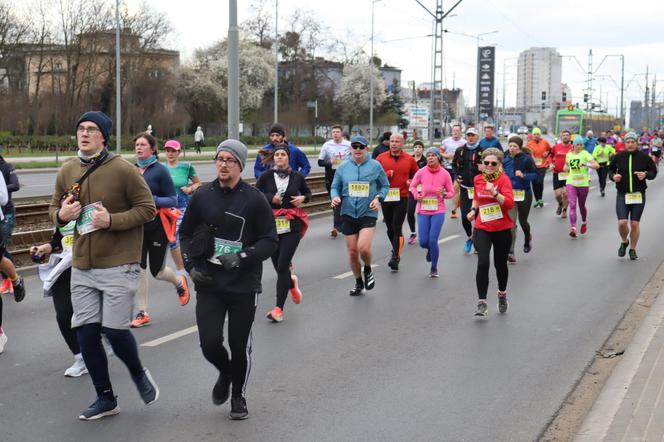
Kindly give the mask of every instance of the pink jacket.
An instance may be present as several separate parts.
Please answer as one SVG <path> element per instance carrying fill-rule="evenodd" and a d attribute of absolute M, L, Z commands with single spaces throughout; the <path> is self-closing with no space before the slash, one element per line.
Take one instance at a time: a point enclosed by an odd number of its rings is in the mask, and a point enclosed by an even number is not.
<path fill-rule="evenodd" d="M 409 190 L 417 200 L 418 194 L 426 198 L 437 198 L 438 202 L 438 210 L 422 210 L 422 202 L 418 202 L 417 207 L 417 213 L 431 215 L 441 213 L 445 213 L 444 199 L 451 199 L 454 195 L 454 190 L 450 173 L 440 166 L 436 171 L 432 171 L 429 166 L 425 166 L 416 173 L 411 182 Z M 440 189 L 445 187 L 445 197 L 440 197 Z M 421 185 L 421 193 L 418 193 L 417 185 Z"/>

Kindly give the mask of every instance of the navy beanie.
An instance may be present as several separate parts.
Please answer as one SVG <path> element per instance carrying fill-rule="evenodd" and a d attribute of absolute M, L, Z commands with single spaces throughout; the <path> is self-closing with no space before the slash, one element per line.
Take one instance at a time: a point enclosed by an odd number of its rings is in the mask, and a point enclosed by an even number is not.
<path fill-rule="evenodd" d="M 81 116 L 78 121 L 76 127 L 80 126 L 80 123 L 88 121 L 96 124 L 100 130 L 104 139 L 105 144 L 107 144 L 112 130 L 112 122 L 111 118 L 104 113 L 100 111 L 88 111 Z"/>

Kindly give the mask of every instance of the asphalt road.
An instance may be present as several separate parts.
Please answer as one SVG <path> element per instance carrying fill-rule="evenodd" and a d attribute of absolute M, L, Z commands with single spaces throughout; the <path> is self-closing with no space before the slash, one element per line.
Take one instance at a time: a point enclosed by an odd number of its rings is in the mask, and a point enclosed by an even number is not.
<path fill-rule="evenodd" d="M 249 421 L 228 421 L 229 404 L 214 408 L 209 398 L 217 373 L 201 356 L 196 331 L 153 347 L 140 347 L 141 357 L 161 388 L 160 401 L 147 408 L 142 404 L 124 367 L 117 359 L 111 359 L 111 374 L 123 413 L 98 422 L 78 422 L 75 417 L 94 399 L 89 377 L 68 380 L 61 375 L 72 360 L 57 329 L 51 300 L 43 299 L 35 277 L 28 279 L 28 297 L 21 305 L 5 299 L 5 327 L 10 341 L 0 359 L 0 438 L 4 441 L 61 441 L 78 440 L 177 441 L 260 440 L 319 441 L 359 440 L 534 441 L 664 257 L 658 221 L 664 214 L 661 177 L 649 189 L 637 263 L 616 257 L 619 242 L 615 226 L 615 191 L 613 186 L 602 199 L 596 189 L 589 194 L 589 234 L 574 241 L 567 236 L 568 222 L 555 217 L 553 204 L 531 212 L 535 248 L 528 256 L 518 252 L 518 264 L 510 267 L 510 312 L 497 315 L 493 270 L 488 318 L 474 318 L 476 257 L 462 254 L 463 234 L 459 220 L 447 220 L 441 235 L 440 279 L 429 279 L 423 250 L 416 246 L 406 246 L 400 273 L 392 274 L 386 266 L 389 252 L 384 227 L 381 223 L 373 246 L 376 257 L 376 289 L 359 298 L 348 297 L 353 278 L 338 276 L 348 271 L 343 240 L 328 240 L 330 218 L 315 219 L 293 262 L 305 296 L 302 305 L 286 304 L 284 323 L 272 325 L 263 316 L 273 306 L 275 275 L 270 263 L 265 265 L 264 288 L 256 317 L 252 373 L 248 389 Z M 140 345 L 195 326 L 193 301 L 182 309 L 171 286 L 150 279 L 152 325 L 134 332 Z M 545 201 L 552 202 L 551 185 L 547 178 Z"/>

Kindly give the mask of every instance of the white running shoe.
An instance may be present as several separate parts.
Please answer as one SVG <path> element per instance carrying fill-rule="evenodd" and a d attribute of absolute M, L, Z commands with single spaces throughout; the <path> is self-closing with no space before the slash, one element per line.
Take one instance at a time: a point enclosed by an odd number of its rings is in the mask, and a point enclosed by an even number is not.
<path fill-rule="evenodd" d="M 79 377 L 83 375 L 88 373 L 86 366 L 81 354 L 75 355 L 73 365 L 68 368 L 64 373 L 64 377 Z"/>
<path fill-rule="evenodd" d="M 5 346 L 8 340 L 6 333 L 4 333 L 4 331 L 1 327 L 0 330 L 0 354 L 3 353 Z"/>

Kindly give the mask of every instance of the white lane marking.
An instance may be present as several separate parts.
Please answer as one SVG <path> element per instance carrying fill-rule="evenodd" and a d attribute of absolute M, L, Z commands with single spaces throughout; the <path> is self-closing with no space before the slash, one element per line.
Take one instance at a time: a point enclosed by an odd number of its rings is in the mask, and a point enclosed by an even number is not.
<path fill-rule="evenodd" d="M 441 239 L 438 242 L 438 244 L 442 244 L 457 238 L 460 236 L 455 234 L 454 234 Z"/>
<path fill-rule="evenodd" d="M 142 347 L 155 347 L 160 345 L 190 334 L 195 333 L 199 330 L 197 326 L 190 327 L 154 340 L 141 344 Z"/>
<path fill-rule="evenodd" d="M 349 271 L 333 277 L 333 279 L 339 279 L 337 280 L 343 279 L 349 277 L 353 275 L 353 271 Z M 373 268 L 378 267 L 378 264 L 372 264 L 371 267 Z"/>

